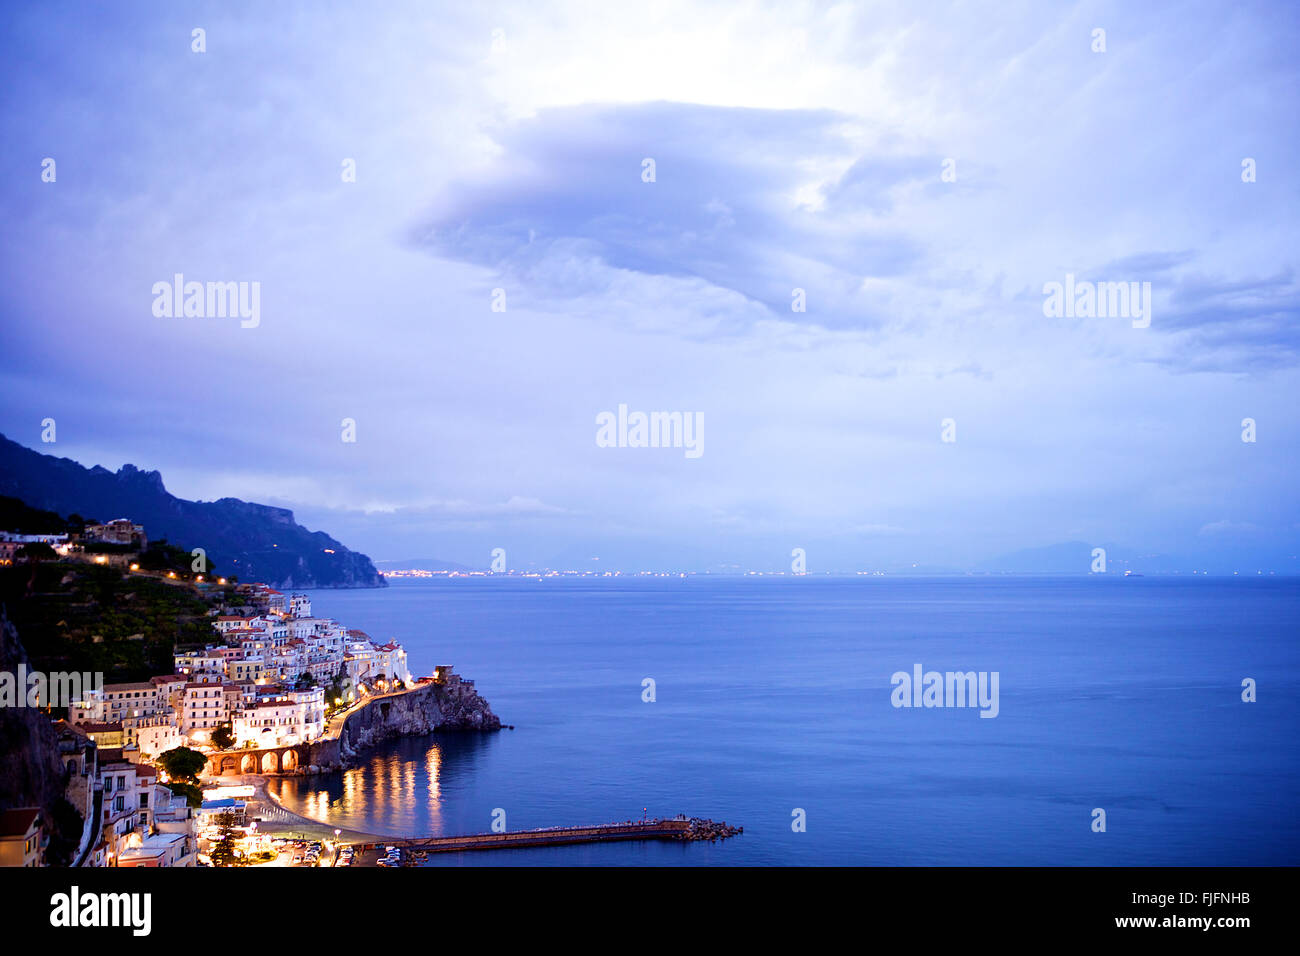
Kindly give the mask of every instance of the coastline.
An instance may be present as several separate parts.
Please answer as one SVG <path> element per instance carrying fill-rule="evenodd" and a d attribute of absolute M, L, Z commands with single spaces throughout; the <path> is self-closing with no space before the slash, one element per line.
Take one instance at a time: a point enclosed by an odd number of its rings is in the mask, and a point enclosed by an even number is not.
<path fill-rule="evenodd" d="M 293 774 L 229 773 L 206 773 L 202 778 L 203 786 L 251 786 L 254 794 L 245 800 L 249 819 L 257 818 L 259 831 L 279 836 L 292 836 L 316 839 L 334 839 L 335 825 L 291 810 L 270 793 L 268 782 L 271 776 L 311 776 L 333 772 L 351 765 L 363 754 L 382 742 L 397 738 L 425 735 L 440 730 L 495 732 L 502 726 L 486 701 L 477 695 L 472 681 L 464 681 L 449 667 L 442 667 L 440 681 L 422 681 L 418 686 L 369 698 L 331 718 L 327 734 L 310 745 L 314 760 Z M 394 837 L 338 826 L 340 842 L 373 843 Z M 224 752 L 216 757 L 236 756 L 238 752 Z"/>
<path fill-rule="evenodd" d="M 306 742 L 265 748 L 215 751 L 207 755 L 207 776 L 226 779 L 255 772 L 259 754 L 266 753 L 272 760 L 269 774 L 301 776 L 327 773 L 353 766 L 366 751 L 391 739 L 424 735 L 437 731 L 497 732 L 504 726 L 486 701 L 477 694 L 472 680 L 463 680 L 450 666 L 439 667 L 437 678 L 423 678 L 412 687 L 368 697 L 327 720 L 325 734 Z"/>
<path fill-rule="evenodd" d="M 304 837 L 311 839 L 335 839 L 333 830 L 340 829 L 339 841 L 344 843 L 363 842 L 375 842 L 388 838 L 380 835 L 345 827 L 336 827 L 326 822 L 302 815 L 286 807 L 269 792 L 266 776 L 258 774 L 247 774 L 236 777 L 227 776 L 204 778 L 204 786 L 232 786 L 247 785 L 253 787 L 254 795 L 246 800 L 249 820 L 257 818 L 259 832 L 280 836 Z"/>

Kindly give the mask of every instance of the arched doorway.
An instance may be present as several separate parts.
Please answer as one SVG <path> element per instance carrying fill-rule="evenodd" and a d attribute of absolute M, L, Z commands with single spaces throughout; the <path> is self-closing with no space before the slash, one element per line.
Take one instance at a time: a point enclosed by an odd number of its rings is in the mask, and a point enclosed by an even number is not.
<path fill-rule="evenodd" d="M 276 773 L 279 769 L 278 755 L 273 751 L 267 751 L 263 753 L 261 764 L 261 773 Z"/>
<path fill-rule="evenodd" d="M 281 759 L 281 768 L 284 773 L 298 768 L 298 756 L 295 750 L 290 749 L 283 752 Z"/>
<path fill-rule="evenodd" d="M 250 774 L 257 772 L 257 762 L 256 757 L 252 754 L 243 755 L 240 766 L 240 773 Z"/>

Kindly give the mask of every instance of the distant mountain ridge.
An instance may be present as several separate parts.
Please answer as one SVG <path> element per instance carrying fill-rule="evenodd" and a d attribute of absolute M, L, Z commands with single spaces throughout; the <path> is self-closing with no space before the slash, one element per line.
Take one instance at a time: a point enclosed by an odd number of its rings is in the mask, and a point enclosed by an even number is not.
<path fill-rule="evenodd" d="M 98 465 L 89 469 L 72 460 L 41 454 L 0 435 L 0 494 L 19 498 L 29 506 L 66 515 L 73 513 L 103 521 L 125 516 L 143 525 L 150 540 L 162 538 L 188 549 L 202 547 L 220 574 L 237 576 L 242 581 L 260 581 L 279 588 L 330 588 L 383 587 L 387 584 L 366 555 L 351 551 L 324 532 L 312 532 L 296 523 L 291 510 L 226 497 L 210 503 L 177 498 L 165 490 L 161 474 L 126 464 L 115 473 Z"/>

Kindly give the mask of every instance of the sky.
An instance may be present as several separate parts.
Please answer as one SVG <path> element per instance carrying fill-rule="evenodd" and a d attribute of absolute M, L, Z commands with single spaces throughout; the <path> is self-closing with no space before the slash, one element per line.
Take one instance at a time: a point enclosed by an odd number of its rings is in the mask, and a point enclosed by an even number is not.
<path fill-rule="evenodd" d="M 1074 540 L 1185 558 L 1188 564 L 1300 569 L 1297 457 L 1300 8 L 1288 3 L 548 4 L 137 3 L 114 11 L 89 2 L 6 6 L 0 14 L 0 432 L 31 448 L 115 469 L 126 462 L 161 471 L 171 493 L 202 501 L 230 496 L 293 508 L 299 520 L 381 560 L 436 558 L 484 568 L 501 547 L 511 568 L 786 568 L 801 547 L 809 571 L 977 567 L 997 555 Z M 1045 286 L 1074 281 L 1150 283 L 1149 326 L 1125 316 L 1047 316 Z M 598 444 L 597 415 L 675 410 L 701 423 L 701 452 Z M 155 284 L 185 281 L 258 283 L 259 317 L 157 315 Z M 56 420 L 56 442 L 41 442 L 45 418 Z"/>

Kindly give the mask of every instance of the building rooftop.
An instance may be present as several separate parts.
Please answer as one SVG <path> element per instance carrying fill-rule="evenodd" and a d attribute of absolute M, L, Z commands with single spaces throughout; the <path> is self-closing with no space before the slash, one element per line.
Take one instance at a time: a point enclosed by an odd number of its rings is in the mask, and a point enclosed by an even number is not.
<path fill-rule="evenodd" d="M 88 740 L 87 734 L 82 728 L 63 719 L 53 721 L 57 736 L 61 738 L 73 737 Z"/>
<path fill-rule="evenodd" d="M 201 809 L 206 810 L 237 809 L 243 808 L 247 805 L 245 801 L 232 798 L 223 798 L 212 800 L 206 800 L 202 802 Z"/>
<path fill-rule="evenodd" d="M 119 854 L 119 859 L 152 858 L 158 856 L 185 839 L 183 834 L 160 833 L 148 837 L 143 840 L 140 846 L 126 849 Z"/>
<path fill-rule="evenodd" d="M 0 811 L 0 838 L 24 837 L 29 831 L 40 814 L 40 809 L 36 807 L 25 807 Z"/>

